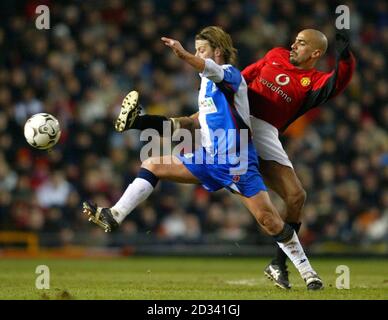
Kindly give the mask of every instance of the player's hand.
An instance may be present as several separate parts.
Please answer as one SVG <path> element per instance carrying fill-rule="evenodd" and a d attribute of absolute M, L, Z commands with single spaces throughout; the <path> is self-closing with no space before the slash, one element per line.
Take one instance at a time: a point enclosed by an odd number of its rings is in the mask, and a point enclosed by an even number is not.
<path fill-rule="evenodd" d="M 335 46 L 336 52 L 338 57 L 344 59 L 348 58 L 350 54 L 349 48 L 350 44 L 349 34 L 347 30 L 341 29 L 343 30 L 338 30 L 336 31 L 335 40 Z"/>
<path fill-rule="evenodd" d="M 179 41 L 170 38 L 164 37 L 161 38 L 161 39 L 164 43 L 167 46 L 171 48 L 178 57 L 182 58 L 184 54 L 186 51 L 183 47 Z"/>

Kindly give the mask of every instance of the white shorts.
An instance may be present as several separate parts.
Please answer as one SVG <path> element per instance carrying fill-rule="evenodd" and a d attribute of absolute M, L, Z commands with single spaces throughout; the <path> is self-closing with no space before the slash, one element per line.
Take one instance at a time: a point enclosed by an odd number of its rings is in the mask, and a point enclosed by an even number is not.
<path fill-rule="evenodd" d="M 293 166 L 286 153 L 279 139 L 279 134 L 277 128 L 265 121 L 256 118 L 252 116 L 250 117 L 253 134 L 253 142 L 259 157 L 265 160 L 272 160 L 277 162 L 282 165 L 293 168 Z"/>

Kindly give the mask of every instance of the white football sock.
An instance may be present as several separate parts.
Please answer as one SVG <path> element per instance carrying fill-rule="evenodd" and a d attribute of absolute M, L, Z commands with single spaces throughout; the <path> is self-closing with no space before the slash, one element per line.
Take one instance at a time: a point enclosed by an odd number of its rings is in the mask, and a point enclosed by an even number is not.
<path fill-rule="evenodd" d="M 300 243 L 297 235 L 294 230 L 292 238 L 286 242 L 280 243 L 282 242 L 277 242 L 279 246 L 285 253 L 289 258 L 298 270 L 303 279 L 307 273 L 311 272 L 316 273 L 311 266 L 309 261 L 305 254 L 305 253 Z"/>
<path fill-rule="evenodd" d="M 152 193 L 154 188 L 151 183 L 144 179 L 140 178 L 136 178 L 127 188 L 124 193 L 119 200 L 111 209 L 113 215 L 115 220 L 120 224 L 131 211 L 138 205 L 143 201 L 148 198 L 151 193 Z"/>

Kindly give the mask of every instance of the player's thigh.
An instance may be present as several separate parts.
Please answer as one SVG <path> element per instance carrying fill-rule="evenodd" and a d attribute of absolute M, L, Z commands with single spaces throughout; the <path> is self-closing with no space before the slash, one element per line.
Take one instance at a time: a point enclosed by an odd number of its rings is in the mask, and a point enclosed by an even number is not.
<path fill-rule="evenodd" d="M 304 190 L 302 185 L 293 168 L 277 163 L 276 161 L 260 159 L 260 171 L 262 175 L 267 186 L 278 194 L 281 198 L 286 199 L 291 196 L 296 195 L 301 193 L 304 194 Z"/>
<path fill-rule="evenodd" d="M 158 178 L 182 183 L 191 183 L 195 184 L 200 182 L 186 167 L 178 158 L 172 155 L 167 155 L 160 157 L 152 157 L 146 160 L 142 163 L 142 167 L 147 169 L 154 173 Z"/>

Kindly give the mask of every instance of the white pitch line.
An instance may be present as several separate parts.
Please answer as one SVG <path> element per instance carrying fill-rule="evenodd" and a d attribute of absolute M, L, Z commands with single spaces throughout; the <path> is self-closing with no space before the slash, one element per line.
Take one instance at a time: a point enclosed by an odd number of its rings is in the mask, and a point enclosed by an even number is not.
<path fill-rule="evenodd" d="M 261 282 L 257 279 L 243 279 L 239 280 L 234 280 L 226 281 L 227 284 L 234 285 L 243 285 L 252 286 L 256 286 Z"/>

